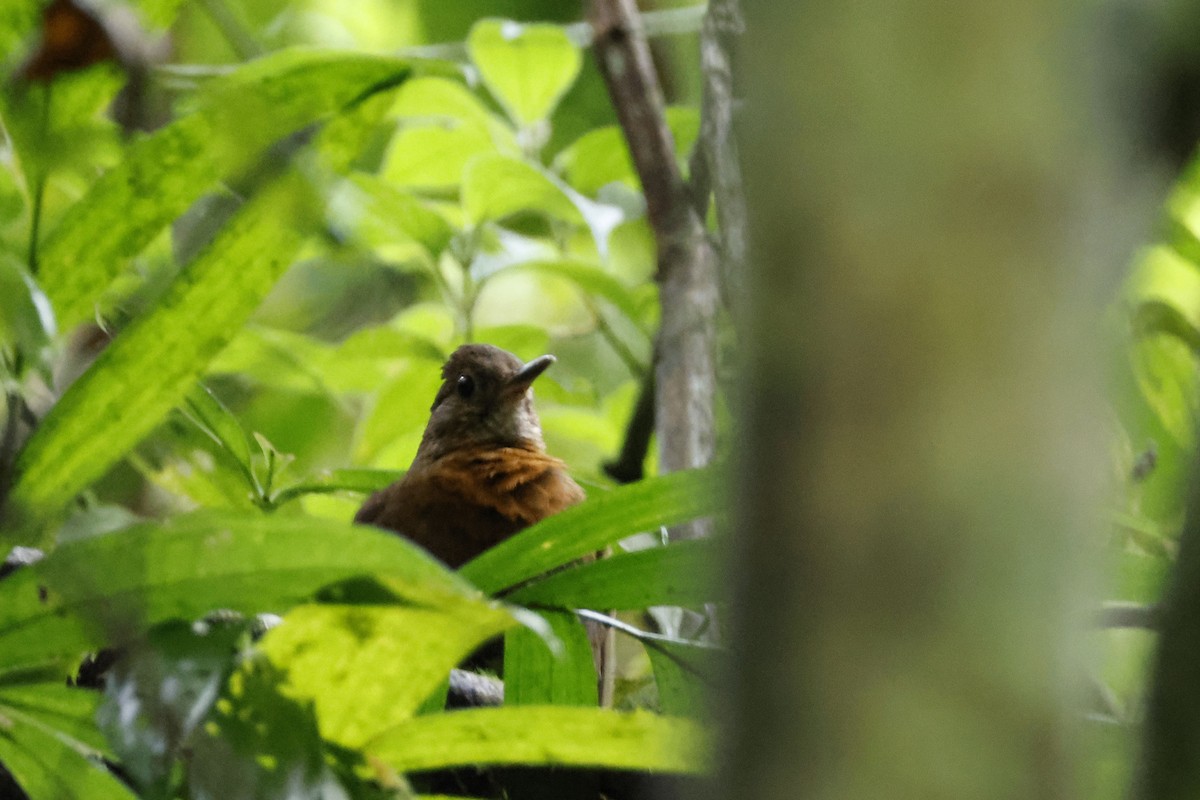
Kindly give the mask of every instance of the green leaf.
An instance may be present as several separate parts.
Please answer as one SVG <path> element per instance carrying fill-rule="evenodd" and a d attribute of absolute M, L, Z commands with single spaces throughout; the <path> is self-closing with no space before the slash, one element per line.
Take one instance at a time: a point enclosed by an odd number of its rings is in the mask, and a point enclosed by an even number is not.
<path fill-rule="evenodd" d="M 261 649 L 276 667 L 286 672 L 287 678 L 281 689 L 287 696 L 314 702 L 322 738 L 353 748 L 416 714 L 425 699 L 444 682 L 451 669 L 482 643 L 516 622 L 508 612 L 472 597 L 444 595 L 437 600 L 409 605 L 314 605 L 297 607 L 261 642 Z"/>
<path fill-rule="evenodd" d="M 131 633 L 169 619 L 195 620 L 217 607 L 245 614 L 283 611 L 314 596 L 322 587 L 359 576 L 376 576 L 393 592 L 423 605 L 445 596 L 478 596 L 476 591 L 423 551 L 399 537 L 375 529 L 298 516 L 269 516 L 200 512 L 62 544 L 38 564 L 18 571 L 0 583 L 0 669 L 41 665 L 77 656 L 84 650 L 127 638 Z"/>
<path fill-rule="evenodd" d="M 235 415 L 204 385 L 197 383 L 187 396 L 185 406 L 188 414 L 203 432 L 234 459 L 235 463 L 250 477 L 252 460 L 250 438 Z"/>
<path fill-rule="evenodd" d="M 549 217 L 577 224 L 584 224 L 584 218 L 568 194 L 548 175 L 524 161 L 500 155 L 478 157 L 467 165 L 463 178 L 463 207 L 468 219 L 475 224 L 492 220 L 499 220 L 516 213 L 533 211 L 542 213 Z"/>
<path fill-rule="evenodd" d="M 659 716 L 643 711 L 620 713 L 609 710 L 546 706 L 519 706 L 490 709 L 476 709 L 416 717 L 379 737 L 366 747 L 366 753 L 403 772 L 473 764 L 505 764 L 587 766 L 675 773 L 704 774 L 709 768 L 707 736 L 701 727 L 688 720 Z"/>
<path fill-rule="evenodd" d="M 48 301 L 38 286 L 14 257 L 0 253 L 0 349 L 11 346 L 28 359 L 38 360 L 43 349 L 47 347 L 55 332 L 55 321 Z"/>
<path fill-rule="evenodd" d="M 565 279 L 574 284 L 589 297 L 599 297 L 609 302 L 629 320 L 642 328 L 640 311 L 632 291 L 614 276 L 592 263 L 575 259 L 525 261 L 505 267 L 504 271 L 530 272 L 557 276 Z"/>
<path fill-rule="evenodd" d="M 393 139 L 385 156 L 381 173 L 384 179 L 399 187 L 409 187 L 427 189 L 456 189 L 462 180 L 465 167 L 471 159 L 482 154 L 496 153 L 496 147 L 487 133 L 475 127 L 451 124 L 441 125 L 421 125 L 402 128 Z"/>
<path fill-rule="evenodd" d="M 518 153 L 519 149 L 513 132 L 505 120 L 493 114 L 478 96 L 457 81 L 433 77 L 417 77 L 405 83 L 396 93 L 392 112 L 406 120 L 417 120 L 442 124 L 450 122 L 487 132 L 497 148 L 504 152 Z"/>
<path fill-rule="evenodd" d="M 715 649 L 678 643 L 657 641 L 645 648 L 653 669 L 658 691 L 660 708 L 664 714 L 694 718 L 704 717 L 708 707 L 708 696 L 710 689 L 715 683 Z"/>
<path fill-rule="evenodd" d="M 609 126 L 589 131 L 561 152 L 554 160 L 554 167 L 574 189 L 590 197 L 607 184 L 622 183 L 640 192 L 641 184 L 633 165 L 623 133 L 618 126 Z M 695 108 L 671 107 L 666 110 L 666 119 L 672 135 L 676 157 L 683 166 L 692 149 L 699 133 L 699 113 Z"/>
<path fill-rule="evenodd" d="M 136 796 L 118 780 L 88 748 L 15 708 L 0 703 L 0 760 L 32 800 L 132 800 Z"/>
<path fill-rule="evenodd" d="M 405 61 L 387 57 L 323 51 L 282 51 L 246 65 L 217 82 L 205 93 L 197 111 L 130 145 L 123 161 L 100 177 L 48 235 L 40 250 L 40 279 L 64 327 L 88 317 L 100 293 L 170 220 L 177 218 L 218 180 L 251 166 L 265 148 L 289 133 L 342 109 L 374 90 L 400 82 L 411 70 Z"/>
<path fill-rule="evenodd" d="M 548 118 L 563 95 L 575 81 L 582 63 L 580 50 L 561 27 L 545 24 L 523 24 L 507 20 L 487 19 L 478 22 L 472 27 L 467 41 L 468 51 L 485 84 L 515 122 L 523 128 Z"/>
<path fill-rule="evenodd" d="M 525 605 L 547 605 L 556 607 L 631 610 L 657 605 L 697 606 L 714 599 L 715 585 L 711 578 L 715 561 L 715 547 L 711 541 L 682 541 L 670 545 L 614 555 L 607 558 L 565 569 L 521 588 L 504 598 L 508 601 Z"/>
<path fill-rule="evenodd" d="M 66 686 L 62 681 L 0 685 L 0 707 L 15 709 L 46 726 L 100 753 L 108 754 L 109 746 L 95 724 L 95 715 L 101 696 L 98 692 Z"/>
<path fill-rule="evenodd" d="M 18 477 L 9 500 L 17 512 L 35 518 L 54 515 L 70 498 L 100 476 L 157 425 L 164 415 L 177 404 L 204 368 L 237 331 L 290 264 L 302 241 L 302 235 L 288 221 L 288 213 L 297 213 L 297 199 L 306 197 L 311 189 L 293 171 L 247 201 L 209 247 L 179 276 L 156 307 L 135 321 L 114 340 L 44 418 L 21 453 L 17 465 Z"/>
<path fill-rule="evenodd" d="M 372 175 L 357 173 L 348 178 L 348 184 L 357 192 L 353 195 L 356 215 L 350 222 L 354 232 L 369 245 L 377 247 L 396 242 L 403 237 L 419 243 L 429 256 L 436 258 L 448 244 L 453 234 L 450 224 L 440 215 L 410 193 L 397 188 Z"/>
<path fill-rule="evenodd" d="M 361 494 L 369 494 L 384 488 L 403 477 L 404 472 L 397 470 L 365 469 L 335 469 L 291 485 L 284 488 L 271 498 L 277 506 L 306 494 L 327 494 L 337 492 L 349 492 Z"/>
<path fill-rule="evenodd" d="M 541 611 L 538 615 L 546 622 L 557 641 L 554 651 L 540 634 L 524 626 L 511 628 L 505 635 L 504 658 L 504 697 L 506 705 L 532 705 L 545 704 L 596 707 L 598 703 L 598 688 L 592 648 L 585 628 L 573 612 Z"/>
<path fill-rule="evenodd" d="M 722 497 L 715 484 L 716 467 L 678 472 L 620 487 L 548 518 L 487 551 L 462 567 L 460 573 L 486 592 L 493 593 L 543 574 L 554 568 L 607 547 L 621 539 L 642 531 L 651 530 L 715 513 L 721 508 Z"/>

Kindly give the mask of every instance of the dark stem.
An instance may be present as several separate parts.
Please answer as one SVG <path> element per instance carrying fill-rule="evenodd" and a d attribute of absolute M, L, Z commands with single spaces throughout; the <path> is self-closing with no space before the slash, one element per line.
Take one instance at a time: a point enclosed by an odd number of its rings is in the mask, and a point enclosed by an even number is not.
<path fill-rule="evenodd" d="M 655 386 L 654 371 L 650 370 L 645 374 L 638 398 L 628 423 L 621 451 L 616 460 L 607 462 L 603 466 L 604 473 L 620 483 L 631 483 L 641 480 L 644 476 L 644 465 L 654 429 L 655 417 Z"/>

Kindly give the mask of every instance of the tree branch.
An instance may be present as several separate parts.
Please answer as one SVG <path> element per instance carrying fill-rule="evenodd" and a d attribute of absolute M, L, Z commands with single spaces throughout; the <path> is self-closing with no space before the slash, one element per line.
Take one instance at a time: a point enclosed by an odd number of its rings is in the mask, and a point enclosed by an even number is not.
<path fill-rule="evenodd" d="M 713 406 L 716 389 L 715 348 L 716 256 L 677 163 L 672 137 L 665 120 L 663 96 L 633 0 L 591 0 L 587 14 L 594 33 L 594 50 L 644 191 L 648 219 L 655 236 L 658 254 L 656 278 L 660 286 L 662 320 L 657 342 L 656 381 L 656 424 L 662 469 L 666 472 L 707 464 L 712 458 L 714 438 Z M 674 536 L 687 538 L 704 534 L 708 523 L 698 522 L 677 528 Z"/>

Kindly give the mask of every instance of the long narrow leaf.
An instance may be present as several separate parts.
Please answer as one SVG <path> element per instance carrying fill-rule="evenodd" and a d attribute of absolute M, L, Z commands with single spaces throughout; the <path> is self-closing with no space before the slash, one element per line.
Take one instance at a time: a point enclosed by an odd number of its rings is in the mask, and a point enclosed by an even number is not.
<path fill-rule="evenodd" d="M 246 613 L 283 612 L 292 606 L 311 599 L 320 588 L 359 576 L 378 576 L 391 591 L 416 602 L 432 603 L 439 597 L 479 597 L 478 592 L 418 548 L 398 537 L 374 529 L 304 517 L 199 513 L 64 544 L 37 565 L 23 569 L 0 582 L 0 669 L 44 664 L 55 659 L 77 657 L 83 650 L 112 642 L 167 619 L 195 620 L 215 608 Z"/>
<path fill-rule="evenodd" d="M 126 158 L 96 181 L 47 237 L 39 252 L 40 280 L 64 327 L 86 318 L 97 297 L 166 224 L 180 215 L 219 179 L 247 166 L 271 143 L 352 103 L 373 87 L 401 81 L 411 68 L 401 59 L 352 53 L 296 50 L 278 53 L 248 64 L 222 80 L 206 95 L 198 110 L 130 146 Z"/>
<path fill-rule="evenodd" d="M 479 709 L 417 717 L 383 735 L 365 747 L 367 754 L 403 772 L 472 764 L 506 764 L 584 766 L 699 774 L 707 769 L 709 762 L 703 729 L 691 721 L 643 712 L 620 713 L 607 710 L 548 706 L 520 706 L 489 709 Z"/>
<path fill-rule="evenodd" d="M 541 575 L 556 567 L 606 547 L 621 539 L 641 531 L 651 530 L 715 513 L 720 507 L 721 497 L 714 485 L 714 468 L 678 472 L 621 487 L 549 518 L 489 550 L 462 567 L 461 573 L 486 592 L 495 592 Z"/>
<path fill-rule="evenodd" d="M 18 515 L 29 517 L 50 515 L 103 473 L 157 425 L 160 419 L 182 398 L 204 367 L 237 331 L 289 265 L 302 242 L 302 235 L 281 217 L 280 211 L 309 190 L 299 175 L 290 172 L 247 202 L 212 243 L 173 284 L 165 298 L 151 312 L 135 321 L 105 349 L 92 367 L 69 389 L 42 422 L 22 452 L 17 464 L 18 478 L 9 500 Z"/>
<path fill-rule="evenodd" d="M 526 605 L 547 605 L 571 608 L 606 608 L 630 610 L 656 605 L 695 606 L 713 600 L 714 586 L 710 576 L 715 558 L 713 543 L 706 541 L 684 541 L 667 546 L 621 554 L 558 572 L 544 579 L 523 587 L 504 598 L 509 601 Z"/>
<path fill-rule="evenodd" d="M 0 759 L 31 800 L 133 800 L 134 794 L 106 769 L 98 757 L 89 757 L 87 750 L 63 738 L 15 709 L 0 705 Z"/>

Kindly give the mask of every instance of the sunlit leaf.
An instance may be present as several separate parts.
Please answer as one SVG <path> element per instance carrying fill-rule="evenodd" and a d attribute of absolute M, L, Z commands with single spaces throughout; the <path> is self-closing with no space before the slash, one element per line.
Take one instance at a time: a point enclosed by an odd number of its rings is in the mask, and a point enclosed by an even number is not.
<path fill-rule="evenodd" d="M 169 221 L 179 216 L 219 178 L 248 167 L 267 146 L 289 133 L 349 105 L 377 87 L 401 81 L 409 72 L 407 63 L 394 58 L 322 51 L 285 51 L 248 64 L 210 87 L 197 111 L 128 146 L 122 162 L 95 181 L 87 193 L 49 233 L 41 249 L 39 276 L 64 326 L 89 316 L 99 294 Z"/>
<path fill-rule="evenodd" d="M 374 529 L 298 516 L 199 513 L 62 544 L 38 565 L 22 569 L 0 582 L 0 668 L 45 665 L 130 635 L 135 631 L 169 619 L 195 620 L 217 607 L 241 613 L 279 612 L 312 598 L 320 588 L 359 576 L 376 576 L 400 596 L 424 601 L 443 596 L 473 595 L 474 591 L 420 549 L 395 536 Z"/>
<path fill-rule="evenodd" d="M 323 738 L 353 748 L 414 715 L 426 697 L 444 682 L 449 671 L 480 644 L 516 622 L 508 612 L 470 597 L 449 595 L 419 604 L 373 605 L 313 605 L 296 608 L 260 644 L 264 654 L 288 676 L 281 688 L 286 695 L 314 702 Z"/>
<path fill-rule="evenodd" d="M 498 220 L 518 212 L 540 212 L 550 217 L 576 223 L 583 223 L 583 216 L 562 187 L 558 186 L 552 178 L 526 162 L 505 156 L 494 155 L 475 159 L 467 167 L 463 179 L 463 206 L 468 218 L 475 223 L 491 220 Z"/>
<path fill-rule="evenodd" d="M 368 743 L 366 753 L 400 771 L 423 770 L 469 764 L 506 764 L 588 766 L 668 772 L 702 774 L 710 768 L 707 739 L 701 727 L 690 721 L 642 712 L 622 713 L 601 709 L 543 706 L 521 706 L 490 709 L 477 709 L 416 717 Z"/>
<path fill-rule="evenodd" d="M 605 185 L 618 182 L 640 191 L 641 185 L 635 170 L 621 129 L 616 126 L 608 126 L 587 132 L 558 155 L 554 162 L 555 167 L 572 187 L 585 195 L 592 196 Z M 694 146 L 699 130 L 699 115 L 696 109 L 683 107 L 671 107 L 666 110 L 666 118 L 673 137 L 676 156 L 682 165 Z"/>
<path fill-rule="evenodd" d="M 517 124 L 527 126 L 549 117 L 560 99 L 573 83 L 580 70 L 582 58 L 579 48 L 560 27 L 546 24 L 524 24 L 506 20 L 488 19 L 479 21 L 472 27 L 467 43 L 470 55 L 488 88 Z"/>
<path fill-rule="evenodd" d="M 496 152 L 495 145 L 487 133 L 477 128 L 450 123 L 445 125 L 424 125 L 404 127 L 395 135 L 386 153 L 381 175 L 388 181 L 399 187 L 410 187 L 426 189 L 455 189 L 462 180 L 464 168 L 473 157 Z"/>

